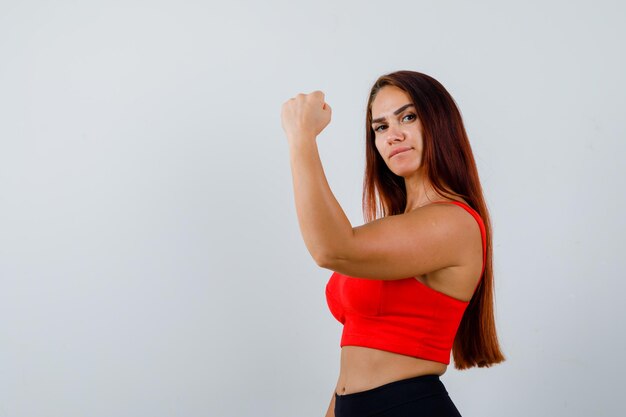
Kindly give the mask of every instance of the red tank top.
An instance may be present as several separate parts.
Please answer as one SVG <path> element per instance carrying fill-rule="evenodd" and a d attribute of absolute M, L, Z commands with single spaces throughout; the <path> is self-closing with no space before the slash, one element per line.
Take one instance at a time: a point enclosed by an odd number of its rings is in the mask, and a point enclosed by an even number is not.
<path fill-rule="evenodd" d="M 326 300 L 332 315 L 344 326 L 339 346 L 351 345 L 368 347 L 449 364 L 452 345 L 463 314 L 469 303 L 455 298 L 430 288 L 413 277 L 394 280 L 380 280 L 352 277 L 333 272 L 326 286 Z M 462 207 L 474 216 L 480 227 L 483 245 L 483 262 L 479 284 L 484 272 L 486 256 L 486 233 L 484 224 L 479 214 L 466 204 L 455 201 L 443 201 L 435 203 L 451 203 Z"/>

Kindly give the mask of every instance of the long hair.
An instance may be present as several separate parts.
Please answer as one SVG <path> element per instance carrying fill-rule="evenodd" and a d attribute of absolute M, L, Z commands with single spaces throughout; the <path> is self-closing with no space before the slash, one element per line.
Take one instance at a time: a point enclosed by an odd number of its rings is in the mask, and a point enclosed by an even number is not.
<path fill-rule="evenodd" d="M 399 71 L 380 76 L 371 89 L 367 105 L 366 118 L 366 162 L 362 200 L 364 217 L 366 222 L 382 217 L 404 213 L 407 202 L 406 188 L 403 177 L 395 175 L 388 167 L 375 146 L 374 132 L 371 126 L 372 117 L 371 106 L 379 90 L 386 85 L 400 88 L 410 96 L 423 128 L 423 146 L 422 165 L 428 179 L 437 193 L 447 192 L 465 199 L 471 207 L 480 214 L 486 229 L 486 256 L 484 273 L 463 315 L 453 343 L 452 351 L 456 369 L 488 367 L 506 360 L 498 344 L 494 315 L 494 292 L 492 258 L 492 230 L 489 216 L 471 147 L 463 123 L 461 115 L 454 100 L 445 88 L 435 79 L 425 74 L 412 71 Z M 446 189 L 444 184 L 448 185 L 452 189 Z"/>

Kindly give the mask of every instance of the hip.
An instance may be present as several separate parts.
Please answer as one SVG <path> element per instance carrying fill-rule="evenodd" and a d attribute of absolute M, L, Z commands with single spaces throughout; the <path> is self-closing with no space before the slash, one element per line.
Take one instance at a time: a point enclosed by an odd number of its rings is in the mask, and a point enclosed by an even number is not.
<path fill-rule="evenodd" d="M 413 417 L 430 417 L 434 416 L 447 417 L 461 417 L 460 413 L 450 398 L 438 375 L 424 375 L 395 381 L 367 390 L 350 394 L 342 395 L 335 394 L 334 417 L 399 417 L 411 415 Z"/>

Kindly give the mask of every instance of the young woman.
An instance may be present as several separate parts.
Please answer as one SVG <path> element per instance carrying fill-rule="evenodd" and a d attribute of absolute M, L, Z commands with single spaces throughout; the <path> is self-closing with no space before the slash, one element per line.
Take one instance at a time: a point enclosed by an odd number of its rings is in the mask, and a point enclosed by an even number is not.
<path fill-rule="evenodd" d="M 475 163 L 459 110 L 447 90 L 431 76 L 411 71 L 400 71 L 380 76 L 371 89 L 366 112 L 366 163 L 363 199 L 364 225 L 353 227 L 329 188 L 318 153 L 316 138 L 331 120 L 331 110 L 321 91 L 298 95 L 282 104 L 282 125 L 288 139 L 296 207 L 300 228 L 307 248 L 318 265 L 334 271 L 326 287 L 327 302 L 333 316 L 343 324 L 340 373 L 326 416 L 347 417 L 388 416 L 460 416 L 439 377 L 445 373 L 452 351 L 456 368 L 487 367 L 505 360 L 498 343 L 493 312 L 493 286 L 491 226 Z"/>

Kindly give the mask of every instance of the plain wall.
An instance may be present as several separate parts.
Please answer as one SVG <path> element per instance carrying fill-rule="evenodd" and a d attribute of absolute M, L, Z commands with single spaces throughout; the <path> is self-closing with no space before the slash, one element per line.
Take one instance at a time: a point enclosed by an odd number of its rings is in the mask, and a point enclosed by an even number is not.
<path fill-rule="evenodd" d="M 424 72 L 439 80 L 454 97 L 463 115 L 493 222 L 497 326 L 507 362 L 492 368 L 457 371 L 451 365 L 442 380 L 463 416 L 620 416 L 626 347 L 624 328 L 625 169 L 625 3 L 616 1 L 435 2 L 413 1 L 219 2 L 203 1 L 0 1 L 0 417 L 51 416 L 218 416 L 319 417 L 325 414 L 338 377 L 341 327 L 327 309 L 323 290 L 331 272 L 315 265 L 300 236 L 294 203 L 287 143 L 280 124 L 280 105 L 298 93 L 323 90 L 334 118 L 317 140 L 329 185 L 354 226 L 362 224 L 361 189 L 363 175 L 365 106 L 370 86 L 380 74 L 402 69 Z"/>

